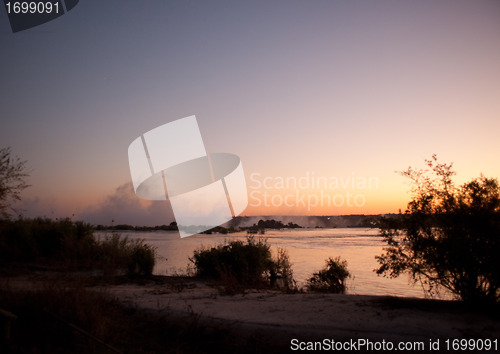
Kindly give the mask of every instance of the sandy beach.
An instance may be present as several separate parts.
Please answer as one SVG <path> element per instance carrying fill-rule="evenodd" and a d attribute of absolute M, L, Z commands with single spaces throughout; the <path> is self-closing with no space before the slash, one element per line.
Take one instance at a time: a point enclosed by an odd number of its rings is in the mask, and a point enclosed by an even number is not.
<path fill-rule="evenodd" d="M 261 341 L 283 349 L 290 348 L 292 339 L 303 341 L 316 341 L 326 339 L 341 341 L 364 339 L 375 341 L 391 341 L 395 343 L 406 341 L 416 341 L 425 343 L 427 350 L 429 341 L 440 339 L 442 348 L 446 339 L 474 338 L 493 339 L 500 339 L 500 322 L 498 314 L 490 311 L 469 308 L 460 302 L 379 296 L 324 294 L 314 294 L 306 293 L 286 294 L 273 291 L 250 290 L 243 294 L 225 295 L 218 288 L 207 282 L 190 278 L 167 278 L 162 282 L 152 282 L 141 285 L 127 284 L 106 286 L 105 292 L 121 301 L 142 309 L 189 321 L 194 319 L 210 324 L 228 325 L 243 337 Z"/>
<path fill-rule="evenodd" d="M 118 301 L 127 307 L 146 314 L 152 314 L 156 318 L 164 318 L 170 326 L 175 326 L 185 333 L 207 332 L 222 333 L 224 343 L 230 342 L 232 347 L 244 352 L 293 352 L 319 342 L 323 344 L 322 350 L 332 351 L 334 341 L 338 345 L 348 345 L 339 351 L 359 352 L 387 351 L 383 345 L 408 345 L 403 352 L 455 352 L 446 346 L 459 339 L 496 341 L 497 345 L 500 338 L 500 307 L 474 308 L 458 301 L 432 300 L 402 297 L 333 294 L 289 293 L 262 289 L 246 290 L 242 293 L 231 294 L 220 284 L 192 277 L 176 277 L 158 276 L 132 279 L 124 277 L 112 278 L 106 281 L 91 277 L 83 281 L 81 277 L 64 279 L 50 275 L 5 278 L 3 288 L 31 291 L 42 288 L 55 281 L 64 287 L 71 287 L 74 283 L 87 284 L 87 289 Z"/>

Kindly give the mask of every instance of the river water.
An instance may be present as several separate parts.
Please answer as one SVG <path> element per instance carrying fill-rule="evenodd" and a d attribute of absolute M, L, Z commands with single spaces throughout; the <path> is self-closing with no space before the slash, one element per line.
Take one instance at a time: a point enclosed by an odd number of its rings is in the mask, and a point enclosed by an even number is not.
<path fill-rule="evenodd" d="M 353 277 L 347 281 L 348 286 L 347 293 L 352 294 L 404 296 L 413 297 L 424 297 L 424 292 L 419 284 L 411 285 L 407 276 L 403 275 L 398 278 L 392 279 L 377 276 L 373 270 L 379 266 L 374 256 L 383 254 L 384 244 L 377 229 L 357 228 L 341 228 L 327 229 L 306 228 L 302 229 L 268 230 L 262 237 L 266 238 L 271 246 L 271 250 L 275 255 L 277 247 L 284 247 L 288 252 L 295 278 L 299 285 L 304 285 L 306 280 L 323 267 L 327 258 L 339 256 L 348 261 L 348 268 Z M 195 249 L 212 246 L 234 239 L 245 240 L 247 236 L 245 232 L 234 233 L 227 235 L 218 234 L 204 235 L 196 235 L 181 239 L 177 232 L 121 232 L 122 235 L 134 239 L 139 238 L 156 248 L 157 258 L 154 274 L 161 275 L 185 274 L 188 266 L 193 264 L 188 260 Z"/>

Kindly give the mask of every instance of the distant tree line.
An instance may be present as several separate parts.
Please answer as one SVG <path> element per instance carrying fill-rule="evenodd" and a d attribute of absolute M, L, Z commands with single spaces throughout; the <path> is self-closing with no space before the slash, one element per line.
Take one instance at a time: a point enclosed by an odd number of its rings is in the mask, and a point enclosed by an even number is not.
<path fill-rule="evenodd" d="M 108 225 L 102 225 L 100 224 L 93 227 L 97 231 L 178 231 L 177 223 L 174 221 L 168 225 L 150 226 L 135 226 L 126 224 Z"/>
<path fill-rule="evenodd" d="M 274 229 L 301 228 L 302 226 L 292 222 L 285 224 L 283 222 L 272 219 L 270 220 L 260 220 L 259 222 L 249 227 L 237 227 L 229 226 L 231 227 L 218 226 L 200 233 L 205 234 L 210 234 L 215 233 L 226 234 L 234 232 L 249 230 L 258 230 L 257 231 L 268 229 Z M 108 225 L 98 225 L 94 227 L 96 231 L 142 231 L 140 232 L 149 231 L 178 231 L 177 223 L 174 221 L 168 225 L 150 226 L 135 226 L 126 224 Z"/>

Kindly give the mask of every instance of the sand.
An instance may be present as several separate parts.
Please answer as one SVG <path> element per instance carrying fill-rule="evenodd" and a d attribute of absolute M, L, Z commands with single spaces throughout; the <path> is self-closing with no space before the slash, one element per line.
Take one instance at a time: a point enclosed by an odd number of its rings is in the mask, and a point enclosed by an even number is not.
<path fill-rule="evenodd" d="M 430 352 L 430 344 L 439 341 L 439 351 L 445 351 L 446 340 L 469 339 L 480 338 L 494 340 L 500 345 L 500 307 L 490 308 L 469 307 L 458 301 L 432 300 L 382 296 L 298 293 L 288 294 L 276 291 L 262 290 L 248 290 L 244 293 L 228 295 L 224 288 L 210 282 L 188 277 L 155 277 L 148 280 L 126 281 L 118 284 L 100 283 L 90 288 L 134 308 L 170 318 L 176 323 L 185 323 L 188 327 L 193 323 L 210 328 L 228 328 L 234 340 L 244 346 L 250 340 L 258 343 L 263 352 L 289 352 L 293 344 L 307 346 L 309 342 L 326 341 L 346 342 L 369 341 L 373 343 L 391 342 L 395 345 L 405 342 L 422 343 L 424 349 L 412 352 Z M 45 277 L 22 277 L 3 280 L 7 287 L 28 290 L 47 282 Z M 362 348 L 355 348 L 351 352 L 363 352 Z"/>
<path fill-rule="evenodd" d="M 364 339 L 375 341 L 391 341 L 396 343 L 404 341 L 417 341 L 425 343 L 427 350 L 430 341 L 440 340 L 441 350 L 446 339 L 471 338 L 500 339 L 500 317 L 497 310 L 493 311 L 469 307 L 460 302 L 379 296 L 304 293 L 286 294 L 273 291 L 248 291 L 244 294 L 226 295 L 217 287 L 206 282 L 188 278 L 171 278 L 163 283 L 127 284 L 107 286 L 105 292 L 121 301 L 143 309 L 190 321 L 194 319 L 214 324 L 225 324 L 236 330 L 241 334 L 285 348 L 290 348 L 292 338 L 303 342 L 330 339 L 341 341 Z"/>

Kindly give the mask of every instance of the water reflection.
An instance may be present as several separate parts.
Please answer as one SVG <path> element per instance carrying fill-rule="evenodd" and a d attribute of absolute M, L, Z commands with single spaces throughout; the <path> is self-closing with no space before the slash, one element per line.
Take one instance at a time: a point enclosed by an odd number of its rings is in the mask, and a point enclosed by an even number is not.
<path fill-rule="evenodd" d="M 264 236 L 271 245 L 272 251 L 276 252 L 276 247 L 283 247 L 287 249 L 292 263 L 296 280 L 302 285 L 311 274 L 323 267 L 328 257 L 340 256 L 348 261 L 349 270 L 354 277 L 348 283 L 348 294 L 365 294 L 424 297 L 424 292 L 418 284 L 414 286 L 410 285 L 407 277 L 403 275 L 395 279 L 389 279 L 377 276 L 372 270 L 379 266 L 374 256 L 382 253 L 384 245 L 378 233 L 378 229 L 348 228 L 337 229 L 304 229 L 282 230 L 268 230 Z M 159 258 L 155 267 L 154 274 L 167 275 L 186 272 L 186 268 L 190 263 L 188 259 L 196 248 L 209 247 L 221 243 L 229 239 L 238 239 L 245 240 L 247 235 L 243 232 L 226 235 L 217 234 L 207 235 L 197 235 L 181 239 L 176 232 L 166 232 L 125 232 L 121 233 L 131 238 L 142 238 L 148 243 L 156 247 Z"/>

